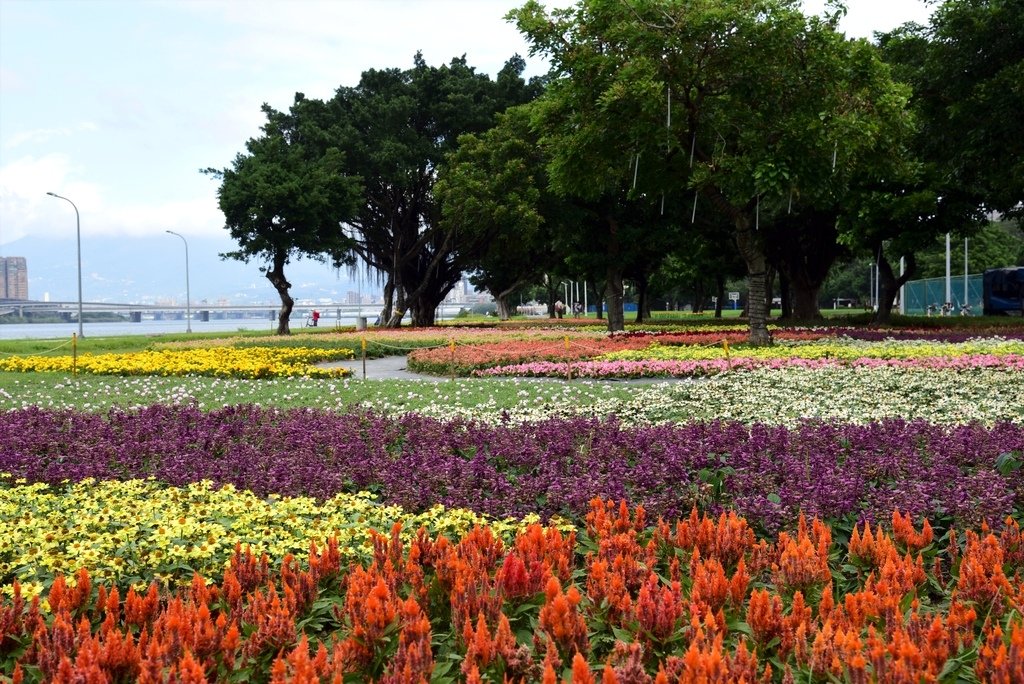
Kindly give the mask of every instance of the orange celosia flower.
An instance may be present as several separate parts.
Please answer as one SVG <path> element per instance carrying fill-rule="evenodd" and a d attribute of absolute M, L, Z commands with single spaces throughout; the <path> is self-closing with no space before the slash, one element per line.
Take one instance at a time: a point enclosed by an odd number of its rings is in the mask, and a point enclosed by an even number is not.
<path fill-rule="evenodd" d="M 471 668 L 476 669 L 487 668 L 494 656 L 494 645 L 483 614 L 479 612 L 475 630 L 467 622 L 463 629 L 463 639 L 466 643 L 467 649 L 462 666 L 462 671 L 467 674 Z"/>
<path fill-rule="evenodd" d="M 664 642 L 672 637 L 683 614 L 683 606 L 679 582 L 673 582 L 671 586 L 661 586 L 657 575 L 652 573 L 640 591 L 636 603 L 636 619 L 643 633 L 660 642 Z"/>
<path fill-rule="evenodd" d="M 627 623 L 633 619 L 633 602 L 627 589 L 626 583 L 621 574 L 610 569 L 608 561 L 595 559 L 591 556 L 588 560 L 587 585 L 587 595 L 594 606 L 604 606 L 607 621 L 613 625 L 621 625 Z"/>
<path fill-rule="evenodd" d="M 919 551 L 930 544 L 933 538 L 933 531 L 928 520 L 924 519 L 921 532 L 917 534 L 909 515 L 905 516 L 898 511 L 894 511 L 892 515 L 892 523 L 893 535 L 896 541 L 904 546 L 909 551 Z"/>
<path fill-rule="evenodd" d="M 416 601 L 410 598 L 402 602 L 400 608 L 401 629 L 399 636 L 399 646 L 384 675 L 379 684 L 426 684 L 435 666 L 431 649 L 431 630 L 429 621 Z"/>
<path fill-rule="evenodd" d="M 758 645 L 763 647 L 774 638 L 780 636 L 782 631 L 782 603 L 779 596 L 771 593 L 765 589 L 756 589 L 752 593 L 747 607 L 746 620 Z"/>
<path fill-rule="evenodd" d="M 578 651 L 574 656 L 572 664 L 572 684 L 596 684 L 595 680 L 585 659 Z"/>
<path fill-rule="evenodd" d="M 716 559 L 726 568 L 731 568 L 749 551 L 754 547 L 756 540 L 753 530 L 748 526 L 746 520 L 738 516 L 732 511 L 720 515 L 717 522 L 705 514 L 698 517 L 697 508 L 692 508 L 689 518 L 677 522 L 674 534 L 667 534 L 667 525 L 663 533 L 666 539 L 685 551 L 690 552 L 697 549 L 702 557 Z"/>
<path fill-rule="evenodd" d="M 993 684 L 1015 684 L 1024 681 L 1024 627 L 1019 620 L 1013 623 L 1008 644 L 1002 629 L 997 625 L 986 630 L 983 644 L 979 650 L 975 670 L 979 680 Z"/>
<path fill-rule="evenodd" d="M 730 589 L 722 564 L 716 559 L 700 559 L 696 550 L 690 564 L 690 573 L 692 582 L 690 599 L 692 603 L 702 606 L 701 614 L 708 612 L 714 614 L 724 607 Z"/>
<path fill-rule="evenodd" d="M 577 610 L 581 597 L 575 586 L 571 586 L 567 592 L 563 593 L 557 578 L 552 576 L 549 580 L 545 592 L 546 601 L 539 614 L 539 625 L 565 656 L 577 652 L 588 652 L 587 625 Z"/>
<path fill-rule="evenodd" d="M 1003 551 L 998 539 L 991 534 L 980 537 L 972 531 L 968 531 L 966 546 L 960 565 L 958 578 L 954 595 L 963 600 L 971 601 L 996 616 L 1002 615 L 1007 596 L 1011 596 L 1015 593 L 1003 570 Z"/>
<path fill-rule="evenodd" d="M 798 534 L 797 538 L 792 538 L 784 532 L 779 533 L 778 546 L 780 550 L 778 562 L 772 567 L 774 580 L 780 589 L 797 590 L 805 591 L 817 584 L 829 581 L 831 577 L 831 571 L 828 564 L 828 543 L 821 538 L 816 545 L 806 533 Z"/>

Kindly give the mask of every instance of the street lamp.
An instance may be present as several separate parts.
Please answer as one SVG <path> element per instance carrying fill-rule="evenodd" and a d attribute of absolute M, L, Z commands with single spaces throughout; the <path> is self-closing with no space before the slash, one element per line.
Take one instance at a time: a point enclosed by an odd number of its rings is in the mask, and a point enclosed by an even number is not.
<path fill-rule="evenodd" d="M 69 202 L 75 210 L 76 216 L 77 261 L 78 291 L 78 338 L 84 338 L 83 325 L 82 284 L 81 259 L 80 220 L 79 212 L 76 205 L 69 199 L 52 192 L 47 192 L 46 194 Z"/>
<path fill-rule="evenodd" d="M 186 282 L 186 309 L 187 333 L 192 333 L 191 324 L 190 299 L 189 271 L 188 248 L 187 240 L 180 234 L 171 230 L 165 230 L 169 234 L 175 235 L 182 239 L 185 245 L 185 260 Z"/>

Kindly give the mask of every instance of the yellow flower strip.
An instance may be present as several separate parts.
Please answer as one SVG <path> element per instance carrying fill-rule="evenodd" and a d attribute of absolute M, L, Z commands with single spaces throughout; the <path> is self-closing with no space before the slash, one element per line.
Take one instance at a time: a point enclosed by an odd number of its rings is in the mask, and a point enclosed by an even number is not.
<path fill-rule="evenodd" d="M 459 538 L 476 525 L 486 525 L 508 542 L 526 525 L 540 521 L 534 515 L 522 520 L 493 520 L 464 509 L 447 509 L 439 505 L 419 514 L 406 513 L 401 507 L 378 504 L 371 493 L 340 494 L 322 503 L 307 497 L 290 498 L 273 495 L 266 498 L 228 486 L 216 488 L 209 480 L 176 488 L 153 480 L 105 481 L 86 480 L 58 487 L 41 484 L 13 483 L 8 476 L 0 476 L 0 583 L 8 594 L 15 577 L 29 593 L 37 593 L 56 572 L 68 575 L 85 566 L 93 578 L 120 584 L 145 585 L 155 578 L 165 583 L 188 582 L 195 571 L 211 579 L 219 578 L 238 542 L 278 560 L 288 553 L 304 557 L 312 541 L 319 543 L 336 535 L 342 555 L 353 561 L 372 557 L 371 528 L 387 536 L 395 522 L 401 521 L 407 542 L 423 526 L 432 534 Z"/>
<path fill-rule="evenodd" d="M 999 356 L 1024 354 L 1024 342 L 1017 340 L 1004 340 L 996 338 L 958 343 L 947 343 L 908 341 L 867 342 L 848 340 L 834 340 L 826 342 L 782 342 L 770 347 L 729 347 L 728 354 L 732 359 L 749 358 L 765 360 L 787 358 L 814 359 L 835 359 L 849 361 L 868 358 L 879 359 L 905 359 L 940 358 L 979 354 Z M 697 361 L 726 359 L 727 352 L 723 346 L 664 346 L 656 343 L 642 350 L 625 350 L 604 354 L 594 359 L 600 361 Z"/>
<path fill-rule="evenodd" d="M 322 349 L 279 347 L 210 347 L 173 350 L 169 349 L 114 354 L 80 355 L 76 360 L 71 356 L 44 356 L 10 357 L 0 360 L 0 371 L 27 372 L 72 372 L 76 367 L 78 372 L 102 375 L 140 376 L 144 375 L 167 376 L 182 376 L 195 375 L 230 378 L 259 378 L 300 376 L 337 377 L 349 374 L 345 369 L 322 369 L 311 365 L 321 361 L 351 359 L 353 355 L 350 349 Z"/>

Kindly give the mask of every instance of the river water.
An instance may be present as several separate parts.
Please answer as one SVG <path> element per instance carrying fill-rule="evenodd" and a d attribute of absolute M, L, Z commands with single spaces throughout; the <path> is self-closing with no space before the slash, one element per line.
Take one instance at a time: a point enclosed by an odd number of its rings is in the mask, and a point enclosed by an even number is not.
<path fill-rule="evenodd" d="M 84 322 L 83 331 L 85 337 L 101 337 L 131 335 L 154 335 L 186 332 L 186 320 L 159 320 L 145 319 L 140 322 L 117 321 L 109 322 Z M 79 330 L 76 322 L 68 323 L 0 324 L 0 339 L 46 339 L 69 338 Z M 192 333 L 211 332 L 230 333 L 242 330 L 260 330 L 271 331 L 277 328 L 276 316 L 273 320 L 266 318 L 212 319 L 208 321 L 192 320 Z M 319 321 L 319 327 L 352 326 L 356 325 L 356 318 L 343 316 L 339 318 L 322 316 Z M 305 325 L 305 318 L 292 316 L 290 326 L 293 332 L 300 332 Z M 368 323 L 374 323 L 372 317 Z"/>

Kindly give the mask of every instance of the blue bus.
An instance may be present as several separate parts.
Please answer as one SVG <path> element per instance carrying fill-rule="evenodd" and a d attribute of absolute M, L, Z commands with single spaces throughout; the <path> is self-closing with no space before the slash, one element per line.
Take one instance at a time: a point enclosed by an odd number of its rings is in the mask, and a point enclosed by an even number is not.
<path fill-rule="evenodd" d="M 1003 315 L 1024 316 L 1024 267 L 1009 267 L 1011 268 L 990 269 L 985 271 L 983 275 L 983 297 L 984 315 Z"/>

